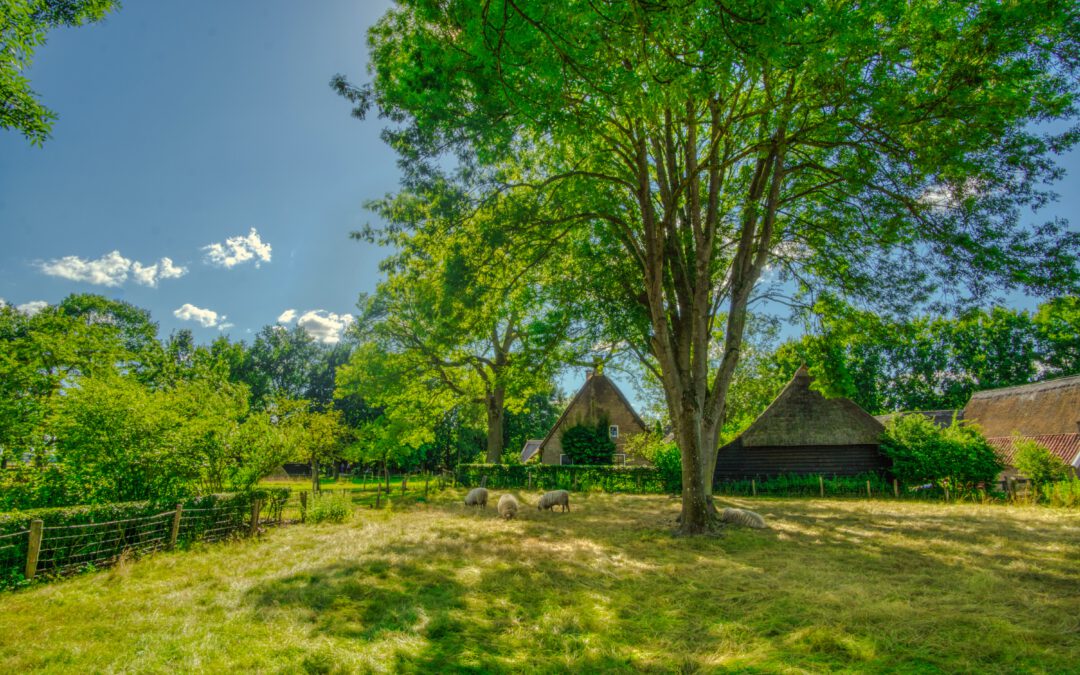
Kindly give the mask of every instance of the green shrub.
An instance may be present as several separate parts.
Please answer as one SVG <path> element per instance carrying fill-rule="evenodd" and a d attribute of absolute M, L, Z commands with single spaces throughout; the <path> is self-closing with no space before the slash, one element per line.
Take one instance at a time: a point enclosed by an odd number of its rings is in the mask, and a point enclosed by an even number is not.
<path fill-rule="evenodd" d="M 682 473 L 681 451 L 673 442 L 657 448 L 652 455 L 651 460 L 660 474 L 660 478 L 664 485 L 664 491 L 672 494 L 681 492 L 682 485 L 681 481 Z"/>
<path fill-rule="evenodd" d="M 1052 453 L 1044 446 L 1029 438 L 1014 437 L 1013 441 L 1015 450 L 1014 461 L 1017 470 L 1036 484 L 1040 485 L 1067 478 L 1069 474 L 1069 467 L 1058 457 Z"/>
<path fill-rule="evenodd" d="M 882 450 L 892 459 L 892 472 L 902 482 L 909 484 L 931 484 L 956 490 L 971 490 L 978 484 L 991 482 L 1004 467 L 998 456 L 976 427 L 954 420 L 950 427 L 940 428 L 921 414 L 896 416 L 887 426 L 881 443 Z"/>
<path fill-rule="evenodd" d="M 467 487 L 479 486 L 486 477 L 486 487 L 493 489 L 526 488 L 531 484 L 534 489 L 544 490 L 563 489 L 585 491 L 620 492 L 650 494 L 662 494 L 669 491 L 659 470 L 648 466 L 547 465 L 541 464 L 515 465 L 481 464 L 460 464 L 454 472 L 458 482 Z"/>
<path fill-rule="evenodd" d="M 612 465 L 616 446 L 610 437 L 608 420 L 603 419 L 593 425 L 587 424 L 579 424 L 571 427 L 564 431 L 560 437 L 563 451 L 574 465 Z"/>
<path fill-rule="evenodd" d="M 314 494 L 308 508 L 307 515 L 308 521 L 314 523 L 328 522 L 333 523 L 341 523 L 346 521 L 352 513 L 352 504 L 347 490 Z"/>
<path fill-rule="evenodd" d="M 1038 484 L 1037 489 L 1043 502 L 1053 506 L 1070 507 L 1080 507 L 1080 478 L 1072 476 L 1067 479 L 1061 481 Z"/>

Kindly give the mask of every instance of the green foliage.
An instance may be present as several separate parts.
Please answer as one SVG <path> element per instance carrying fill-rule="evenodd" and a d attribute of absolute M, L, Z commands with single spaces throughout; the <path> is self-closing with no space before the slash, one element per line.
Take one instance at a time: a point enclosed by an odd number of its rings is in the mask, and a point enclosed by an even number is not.
<path fill-rule="evenodd" d="M 1055 506 L 1075 508 L 1080 506 L 1080 478 L 1072 476 L 1064 480 L 1055 481 L 1036 485 L 1042 503 Z"/>
<path fill-rule="evenodd" d="M 820 301 L 816 309 L 822 322 L 819 332 L 785 344 L 776 352 L 775 361 L 781 370 L 793 372 L 802 362 L 809 364 L 817 386 L 831 396 L 847 396 L 871 413 L 959 408 L 964 406 L 974 391 L 1027 383 L 1039 378 L 1080 373 L 1080 322 L 1067 297 L 1041 304 L 1036 314 L 1000 307 L 971 310 L 954 317 L 891 319 L 869 312 L 859 312 L 831 301 Z"/>
<path fill-rule="evenodd" d="M 664 476 L 656 468 L 647 466 L 559 465 L 531 464 L 522 465 L 479 464 L 461 464 L 455 470 L 458 482 L 467 487 L 478 486 L 486 476 L 488 489 L 525 488 L 530 484 L 530 475 L 534 489 L 549 490 L 560 489 L 588 491 L 663 494 L 671 492 Z"/>
<path fill-rule="evenodd" d="M 616 447 L 609 434 L 609 422 L 605 419 L 601 419 L 594 424 L 582 423 L 569 427 L 562 432 L 561 439 L 562 449 L 572 465 L 611 465 Z"/>
<path fill-rule="evenodd" d="M 882 449 L 892 460 L 892 473 L 905 483 L 914 485 L 927 483 L 949 488 L 954 491 L 971 490 L 979 483 L 990 483 L 1004 467 L 1000 459 L 976 427 L 955 420 L 949 427 L 941 429 L 921 414 L 900 415 L 889 422 L 882 440 Z"/>
<path fill-rule="evenodd" d="M 1015 450 L 1014 459 L 1014 465 L 1021 474 L 1039 485 L 1068 478 L 1071 474 L 1070 468 L 1058 457 L 1052 453 L 1044 446 L 1030 438 L 1014 437 L 1012 441 Z"/>
<path fill-rule="evenodd" d="M 651 460 L 660 475 L 666 492 L 675 495 L 681 491 L 682 483 L 682 456 L 677 446 L 673 442 L 657 448 L 653 454 Z"/>
<path fill-rule="evenodd" d="M 40 145 L 48 138 L 52 123 L 57 116 L 37 100 L 24 73 L 30 69 L 34 50 L 45 43 L 48 30 L 64 26 L 77 26 L 98 21 L 119 4 L 114 0 L 5 0 L 0 6 L 0 45 L 4 45 L 0 57 L 0 118 L 0 129 L 14 129 L 20 131 L 33 145 Z"/>
<path fill-rule="evenodd" d="M 321 493 L 314 494 L 308 507 L 307 520 L 313 523 L 327 522 L 332 523 L 343 523 L 352 515 L 352 506 L 349 494 L 345 491 L 329 491 Z"/>

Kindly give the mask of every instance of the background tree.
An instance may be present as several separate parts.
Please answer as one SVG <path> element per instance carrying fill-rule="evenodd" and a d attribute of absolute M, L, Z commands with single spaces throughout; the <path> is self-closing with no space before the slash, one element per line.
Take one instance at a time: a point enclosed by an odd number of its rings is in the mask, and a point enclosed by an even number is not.
<path fill-rule="evenodd" d="M 1077 91 L 1078 14 L 1072 4 L 1009 5 L 979 0 L 942 4 L 876 2 L 852 4 L 751 2 L 740 5 L 659 2 L 479 3 L 451 0 L 434 7 L 424 0 L 404 0 L 370 30 L 372 85 L 352 88 L 340 78 L 332 83 L 364 113 L 373 102 L 394 126 L 384 133 L 401 155 L 408 187 L 439 173 L 449 148 L 471 180 L 485 180 L 501 193 L 543 206 L 546 219 L 529 223 L 536 250 L 553 250 L 569 230 L 587 230 L 577 250 L 597 252 L 594 279 L 624 286 L 626 301 L 610 309 L 635 315 L 637 334 L 614 337 L 633 341 L 655 360 L 683 460 L 683 531 L 701 532 L 711 520 L 711 481 L 727 395 L 741 352 L 748 307 L 766 265 L 775 265 L 805 288 L 835 288 L 854 300 L 893 304 L 924 300 L 944 282 L 954 298 L 982 298 L 994 288 L 1023 286 L 1038 293 L 1076 287 L 1078 238 L 1057 221 L 1029 230 L 1018 221 L 1018 207 L 1045 203 L 1042 182 L 1059 176 L 1051 156 L 1073 144 L 1074 134 L 1040 134 L 1030 123 L 1070 119 Z"/>
<path fill-rule="evenodd" d="M 0 128 L 18 129 L 33 145 L 41 145 L 47 138 L 56 115 L 37 100 L 28 80 L 23 73 L 29 69 L 35 49 L 45 43 L 47 31 L 62 26 L 77 26 L 98 21 L 119 4 L 114 0 L 5 0 L 0 6 Z"/>

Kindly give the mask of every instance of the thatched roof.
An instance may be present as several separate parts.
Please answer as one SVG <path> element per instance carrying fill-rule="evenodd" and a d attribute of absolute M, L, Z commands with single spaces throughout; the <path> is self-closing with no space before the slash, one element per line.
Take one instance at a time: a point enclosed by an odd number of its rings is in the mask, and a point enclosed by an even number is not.
<path fill-rule="evenodd" d="M 1080 468 L 1080 432 L 1070 434 L 1055 434 L 1039 435 L 1027 437 L 1045 447 L 1066 464 L 1075 468 Z M 991 438 L 987 440 L 1007 466 L 1014 466 L 1016 448 L 1014 442 L 1015 436 Z"/>
<path fill-rule="evenodd" d="M 820 446 L 877 445 L 884 429 L 881 423 L 847 398 L 827 398 L 809 387 L 813 380 L 804 364 L 773 402 L 735 441 L 743 447 L 768 446 Z"/>
<path fill-rule="evenodd" d="M 1009 437 L 1015 434 L 1031 437 L 1054 434 L 1074 434 L 1080 432 L 1080 376 L 1072 376 L 1023 385 L 977 392 L 973 395 L 964 410 L 964 418 L 979 425 L 987 438 Z"/>

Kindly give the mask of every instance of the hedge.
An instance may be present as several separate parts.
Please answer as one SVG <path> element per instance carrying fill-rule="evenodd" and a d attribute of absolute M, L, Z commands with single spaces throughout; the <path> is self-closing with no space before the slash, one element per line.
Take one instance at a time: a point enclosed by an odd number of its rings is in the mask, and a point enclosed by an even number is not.
<path fill-rule="evenodd" d="M 482 480 L 487 477 L 486 487 L 500 489 L 529 487 L 530 481 L 533 488 L 545 490 L 560 489 L 583 491 L 621 492 L 659 494 L 676 493 L 682 488 L 678 483 L 672 485 L 657 468 L 648 466 L 562 465 L 547 465 L 461 464 L 456 468 L 455 475 L 458 482 L 467 487 L 479 486 Z"/>

